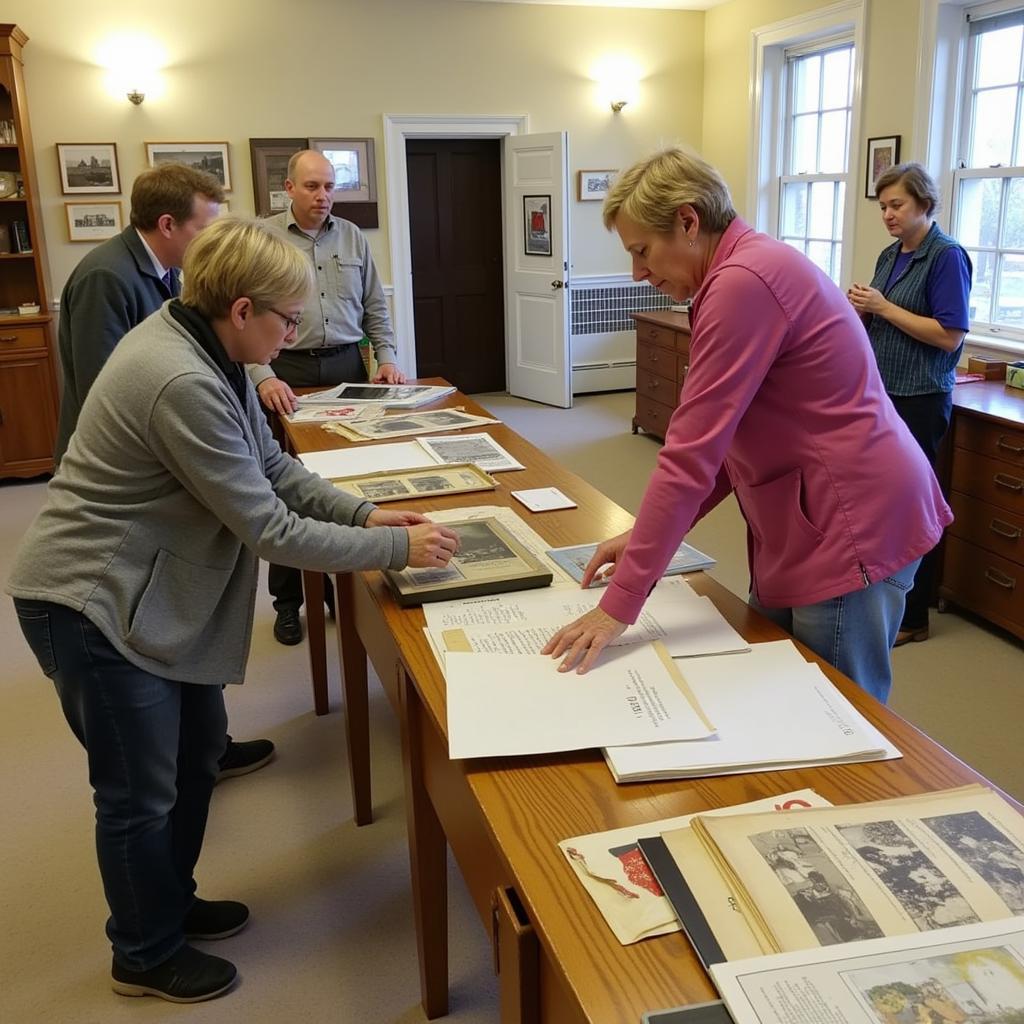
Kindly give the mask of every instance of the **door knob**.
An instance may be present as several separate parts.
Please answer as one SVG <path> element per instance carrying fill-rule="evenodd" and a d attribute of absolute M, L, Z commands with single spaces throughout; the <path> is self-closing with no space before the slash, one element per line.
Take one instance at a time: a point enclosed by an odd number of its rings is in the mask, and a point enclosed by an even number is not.
<path fill-rule="evenodd" d="M 552 288 L 557 289 L 563 288 L 566 286 L 562 280 L 556 280 L 551 282 Z"/>

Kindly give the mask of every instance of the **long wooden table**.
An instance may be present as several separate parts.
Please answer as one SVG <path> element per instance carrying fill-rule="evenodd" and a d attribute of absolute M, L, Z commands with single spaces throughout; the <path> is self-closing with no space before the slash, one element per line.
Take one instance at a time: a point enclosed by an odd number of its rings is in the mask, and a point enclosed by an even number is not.
<path fill-rule="evenodd" d="M 338 608 L 348 732 L 354 773 L 361 773 L 357 811 L 370 820 L 369 766 L 357 763 L 369 753 L 366 720 L 366 659 L 369 655 L 401 723 L 410 855 L 423 1006 L 428 1018 L 448 1012 L 446 845 L 451 847 L 490 938 L 500 982 L 502 1020 L 636 1024 L 644 1010 L 712 999 L 714 990 L 685 938 L 680 933 L 621 947 L 558 850 L 557 842 L 569 836 L 625 826 L 741 802 L 810 786 L 834 803 L 855 802 L 932 790 L 984 779 L 817 658 L 838 688 L 903 750 L 904 758 L 889 762 L 617 787 L 597 751 L 540 757 L 450 761 L 447 752 L 445 682 L 422 633 L 423 612 L 397 606 L 378 572 L 338 576 Z M 503 425 L 486 428 L 528 469 L 499 475 L 499 490 L 415 503 L 426 510 L 456 505 L 511 504 L 510 489 L 555 485 L 579 503 L 579 509 L 529 516 L 528 523 L 555 546 L 606 537 L 629 526 L 628 514 Z M 691 578 L 696 590 L 711 597 L 732 625 L 751 642 L 779 639 L 781 631 L 707 576 Z M 338 447 L 340 440 L 315 426 L 288 426 L 289 438 L 298 452 Z M 457 394 L 446 403 L 481 412 L 476 404 Z"/>

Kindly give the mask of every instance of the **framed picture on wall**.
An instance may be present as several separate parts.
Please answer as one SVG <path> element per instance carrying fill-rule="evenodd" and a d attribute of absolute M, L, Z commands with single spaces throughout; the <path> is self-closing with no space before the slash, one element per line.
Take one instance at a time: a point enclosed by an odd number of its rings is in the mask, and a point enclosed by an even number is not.
<path fill-rule="evenodd" d="M 69 202 L 64 204 L 67 219 L 69 242 L 95 242 L 112 238 L 123 230 L 121 202 L 116 201 L 91 201 Z"/>
<path fill-rule="evenodd" d="M 865 198 L 876 198 L 875 183 L 884 172 L 899 162 L 900 158 L 900 146 L 901 136 L 897 136 L 869 138 L 867 142 L 867 150 L 866 187 Z"/>
<path fill-rule="evenodd" d="M 524 215 L 524 248 L 527 255 L 552 256 L 551 226 L 551 195 L 528 195 L 523 197 Z"/>
<path fill-rule="evenodd" d="M 62 190 L 64 194 L 121 193 L 115 142 L 107 143 L 96 143 L 56 144 Z"/>
<path fill-rule="evenodd" d="M 231 191 L 231 182 L 227 142 L 146 142 L 148 166 L 153 167 L 160 163 L 171 162 L 181 163 L 199 170 L 213 174 L 221 183 L 225 190 Z"/>
<path fill-rule="evenodd" d="M 578 175 L 578 201 L 601 201 L 605 198 L 618 171 L 614 170 L 579 170 Z"/>
<path fill-rule="evenodd" d="M 336 188 L 332 213 L 363 227 L 379 227 L 374 146 L 373 138 L 308 138 L 308 148 L 319 151 L 330 161 L 335 171 Z"/>
<path fill-rule="evenodd" d="M 266 217 L 288 209 L 290 201 L 285 190 L 288 162 L 293 154 L 308 147 L 306 138 L 251 138 L 249 142 L 251 159 L 255 207 L 257 216 Z"/>

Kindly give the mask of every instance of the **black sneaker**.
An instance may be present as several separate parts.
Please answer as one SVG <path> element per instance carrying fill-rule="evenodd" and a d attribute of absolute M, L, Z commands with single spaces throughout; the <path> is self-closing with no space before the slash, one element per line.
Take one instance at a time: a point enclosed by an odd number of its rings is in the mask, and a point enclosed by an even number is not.
<path fill-rule="evenodd" d="M 226 748 L 219 762 L 219 770 L 218 780 L 246 774 L 257 770 L 265 765 L 273 758 L 275 750 L 273 742 L 267 739 L 237 742 L 229 737 Z"/>
<path fill-rule="evenodd" d="M 302 640 L 303 633 L 298 609 L 285 608 L 278 611 L 273 630 L 275 639 L 283 645 L 292 646 L 299 644 Z"/>
<path fill-rule="evenodd" d="M 216 940 L 226 938 L 239 932 L 249 923 L 250 913 L 248 907 L 241 902 L 228 900 L 210 901 L 197 898 L 184 918 L 183 930 L 187 940 Z"/>
<path fill-rule="evenodd" d="M 207 954 L 186 944 L 167 960 L 155 967 L 142 971 L 131 971 L 113 961 L 111 974 L 113 991 L 124 996 L 154 996 L 176 1003 L 193 1003 L 215 998 L 230 990 L 238 976 L 236 967 L 225 959 Z"/>

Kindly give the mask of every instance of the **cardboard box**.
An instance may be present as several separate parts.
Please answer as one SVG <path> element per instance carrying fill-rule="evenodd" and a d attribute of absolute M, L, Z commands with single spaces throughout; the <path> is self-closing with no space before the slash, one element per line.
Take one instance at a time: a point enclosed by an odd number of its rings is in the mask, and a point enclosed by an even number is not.
<path fill-rule="evenodd" d="M 1011 387 L 1024 389 L 1024 361 L 1018 361 L 1007 365 L 1006 372 L 1006 384 Z"/>
<path fill-rule="evenodd" d="M 1007 366 L 1006 362 L 1001 360 L 988 360 L 978 357 L 971 356 L 968 360 L 967 373 L 982 373 L 987 380 L 1000 380 L 1004 378 Z"/>

